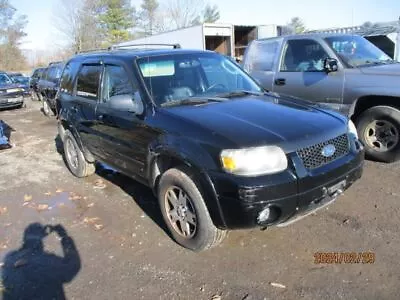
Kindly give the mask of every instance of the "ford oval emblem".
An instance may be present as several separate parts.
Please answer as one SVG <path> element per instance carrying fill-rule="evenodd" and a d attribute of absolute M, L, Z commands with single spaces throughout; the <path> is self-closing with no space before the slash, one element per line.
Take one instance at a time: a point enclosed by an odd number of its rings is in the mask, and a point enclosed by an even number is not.
<path fill-rule="evenodd" d="M 331 144 L 328 144 L 323 147 L 321 152 L 322 156 L 323 156 L 327 158 L 333 156 L 336 150 L 335 146 Z"/>

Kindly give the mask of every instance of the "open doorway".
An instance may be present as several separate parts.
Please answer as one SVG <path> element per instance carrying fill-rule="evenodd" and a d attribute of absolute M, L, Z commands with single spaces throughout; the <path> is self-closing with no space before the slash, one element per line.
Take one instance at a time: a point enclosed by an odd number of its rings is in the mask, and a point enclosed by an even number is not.
<path fill-rule="evenodd" d="M 206 36 L 205 39 L 206 50 L 209 50 L 213 51 L 226 55 L 231 56 L 232 52 L 231 47 L 231 37 L 229 36 Z"/>

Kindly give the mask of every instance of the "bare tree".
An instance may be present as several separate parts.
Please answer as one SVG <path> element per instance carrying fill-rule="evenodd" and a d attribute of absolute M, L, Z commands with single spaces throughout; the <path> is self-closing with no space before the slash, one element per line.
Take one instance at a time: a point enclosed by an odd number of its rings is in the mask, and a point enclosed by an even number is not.
<path fill-rule="evenodd" d="M 203 20 L 201 20 L 205 23 L 213 23 L 217 22 L 220 18 L 220 14 L 217 5 L 210 6 L 212 5 L 207 4 L 203 12 Z"/>
<path fill-rule="evenodd" d="M 203 0 L 170 0 L 167 4 L 167 10 L 171 19 L 173 26 L 173 28 L 177 29 L 186 27 L 197 24 L 201 23 L 201 15 L 204 5 Z"/>
<path fill-rule="evenodd" d="M 143 31 L 143 35 L 148 36 L 148 35 L 152 35 L 156 30 L 158 20 L 157 20 L 159 8 L 159 4 L 157 0 L 143 0 L 143 1 L 140 7 L 141 9 L 138 14 L 138 22 L 139 28 L 140 26 Z"/>
<path fill-rule="evenodd" d="M 22 39 L 26 34 L 24 30 L 27 23 L 27 17 L 24 15 L 17 15 L 17 10 L 10 4 L 9 0 L 0 0 L 0 68 L 11 70 L 15 70 L 24 67 L 26 63 L 25 59 L 19 47 Z"/>
<path fill-rule="evenodd" d="M 288 27 L 292 28 L 293 31 L 297 34 L 302 33 L 306 31 L 306 28 L 304 24 L 303 20 L 298 17 L 293 17 L 287 25 Z"/>
<path fill-rule="evenodd" d="M 98 19 L 98 13 L 101 4 L 99 0 L 59 0 L 61 9 L 57 9 L 54 15 L 54 26 L 60 33 L 62 35 L 67 38 L 67 47 L 71 49 L 73 52 L 95 48 L 97 48 L 101 46 L 104 35 L 100 26 L 100 22 Z"/>

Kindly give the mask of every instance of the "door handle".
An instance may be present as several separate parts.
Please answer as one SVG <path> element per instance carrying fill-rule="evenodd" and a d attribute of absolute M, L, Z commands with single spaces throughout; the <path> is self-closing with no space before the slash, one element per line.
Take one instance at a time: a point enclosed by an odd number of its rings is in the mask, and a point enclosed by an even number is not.
<path fill-rule="evenodd" d="M 104 119 L 104 115 L 103 114 L 99 114 L 101 115 L 98 115 L 98 120 L 102 121 Z"/>
<path fill-rule="evenodd" d="M 276 84 L 274 85 L 279 85 L 281 86 L 286 84 L 286 79 L 282 78 L 278 78 L 276 79 L 275 79 L 274 83 Z"/>

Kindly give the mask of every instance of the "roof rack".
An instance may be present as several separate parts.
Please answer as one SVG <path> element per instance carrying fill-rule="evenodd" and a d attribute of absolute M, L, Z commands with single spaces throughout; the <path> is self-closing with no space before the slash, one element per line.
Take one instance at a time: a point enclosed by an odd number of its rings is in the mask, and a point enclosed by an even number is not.
<path fill-rule="evenodd" d="M 111 46 L 107 49 L 109 50 L 124 49 L 122 48 L 134 47 L 153 46 L 166 46 L 171 47 L 174 49 L 180 49 L 181 47 L 181 45 L 177 43 L 178 44 L 171 44 L 155 43 L 145 44 L 147 43 L 139 44 L 131 43 L 133 44 L 115 45 Z"/>
<path fill-rule="evenodd" d="M 108 48 L 96 48 L 98 49 L 94 49 L 80 50 L 75 52 L 75 54 L 85 53 L 94 52 L 107 51 L 110 49 Z"/>

